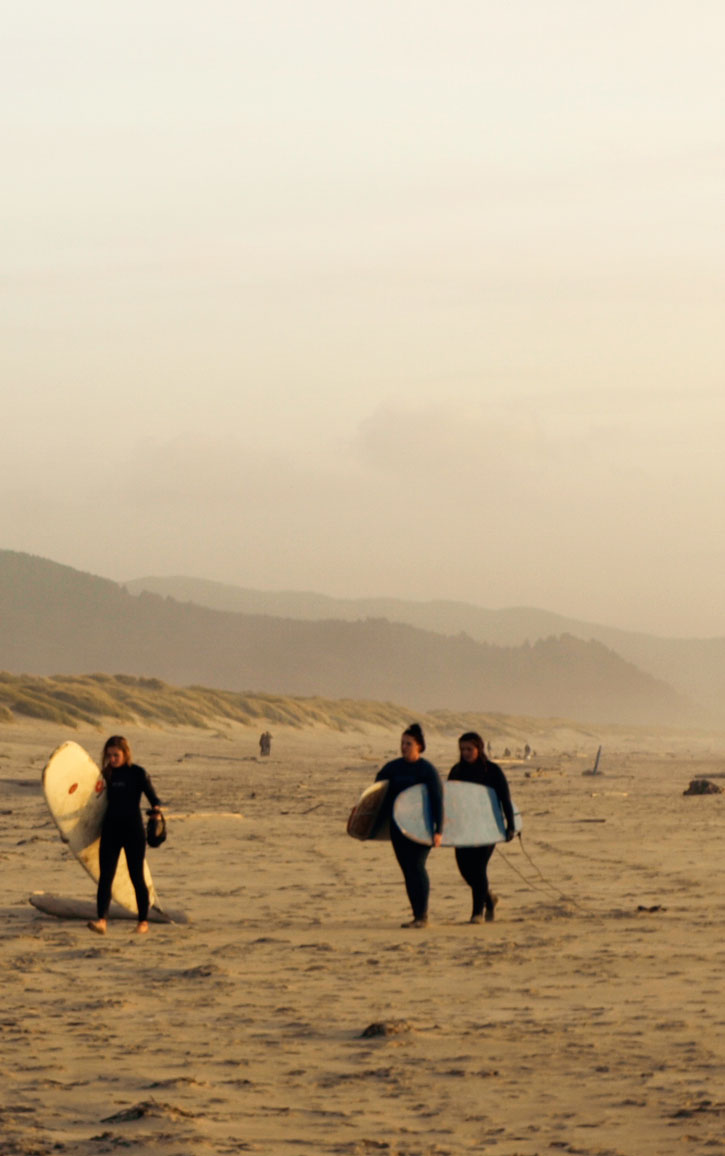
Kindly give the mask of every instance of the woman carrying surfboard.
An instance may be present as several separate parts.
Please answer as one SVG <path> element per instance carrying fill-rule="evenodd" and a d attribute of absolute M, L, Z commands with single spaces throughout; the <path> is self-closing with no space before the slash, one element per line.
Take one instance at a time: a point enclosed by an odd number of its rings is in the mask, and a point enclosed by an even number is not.
<path fill-rule="evenodd" d="M 107 807 L 101 830 L 99 857 L 100 872 L 97 895 L 97 920 L 87 923 L 90 929 L 100 934 L 105 934 L 112 886 L 121 850 L 125 851 L 127 866 L 136 896 L 138 916 L 137 933 L 148 933 L 149 892 L 144 877 L 144 865 L 146 841 L 140 805 L 142 793 L 146 796 L 156 814 L 160 809 L 160 801 L 145 769 L 133 763 L 128 741 L 123 736 L 111 736 L 105 743 L 102 754 L 102 773 L 106 783 Z"/>
<path fill-rule="evenodd" d="M 472 782 L 491 788 L 496 792 L 505 818 L 507 843 L 515 837 L 514 814 L 507 780 L 501 768 L 486 757 L 484 741 L 477 732 L 467 732 L 459 738 L 460 761 L 450 770 L 448 779 Z M 455 848 L 456 861 L 461 875 L 472 890 L 473 908 L 470 923 L 479 923 L 493 920 L 497 897 L 490 892 L 487 875 L 487 867 L 496 845 Z"/>
<path fill-rule="evenodd" d="M 412 920 L 401 925 L 406 928 L 421 928 L 427 925 L 430 884 L 426 868 L 426 860 L 431 848 L 427 845 L 413 842 L 402 833 L 392 817 L 392 809 L 395 799 L 401 792 L 418 783 L 424 783 L 428 788 L 433 829 L 433 846 L 440 847 L 443 822 L 443 793 L 440 775 L 432 763 L 422 757 L 425 747 L 425 740 L 421 727 L 414 722 L 401 735 L 401 757 L 386 764 L 377 774 L 376 781 L 389 780 L 389 786 L 384 805 L 390 816 L 390 831 L 394 852 L 403 873 L 407 893 L 411 904 L 413 916 Z"/>

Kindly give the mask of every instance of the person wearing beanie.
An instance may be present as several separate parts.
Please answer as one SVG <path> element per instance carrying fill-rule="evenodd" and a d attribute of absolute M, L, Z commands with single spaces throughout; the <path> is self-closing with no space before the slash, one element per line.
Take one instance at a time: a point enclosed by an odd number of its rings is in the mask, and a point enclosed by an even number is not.
<path fill-rule="evenodd" d="M 433 826 L 433 847 L 440 847 L 443 822 L 443 790 L 440 775 L 432 763 L 422 757 L 425 750 L 425 739 L 420 725 L 414 722 L 401 735 L 401 756 L 385 765 L 377 774 L 376 781 L 388 780 L 389 786 L 384 806 L 390 819 L 391 839 L 395 855 L 403 874 L 407 893 L 412 909 L 412 919 L 401 925 L 406 928 L 423 928 L 427 925 L 430 884 L 426 868 L 426 860 L 432 847 L 414 842 L 405 836 L 392 818 L 394 799 L 404 790 L 421 782 L 428 788 Z"/>

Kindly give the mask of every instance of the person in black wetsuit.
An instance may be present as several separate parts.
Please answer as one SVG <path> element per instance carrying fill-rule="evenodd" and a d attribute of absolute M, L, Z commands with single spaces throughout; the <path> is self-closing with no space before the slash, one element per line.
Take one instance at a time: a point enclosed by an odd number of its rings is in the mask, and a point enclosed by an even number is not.
<path fill-rule="evenodd" d="M 405 884 L 413 915 L 412 920 L 401 925 L 406 928 L 421 928 L 427 925 L 430 884 L 426 868 L 426 861 L 431 848 L 408 839 L 398 827 L 392 817 L 392 809 L 395 798 L 409 787 L 421 782 L 428 787 L 434 833 L 432 846 L 440 846 L 443 821 L 443 794 L 440 776 L 434 765 L 422 757 L 425 747 L 425 741 L 421 727 L 413 722 L 401 736 L 401 757 L 386 764 L 377 774 L 376 781 L 390 780 L 384 807 L 390 819 L 391 840 L 396 857 L 404 876 Z"/>
<path fill-rule="evenodd" d="M 459 738 L 460 761 L 451 769 L 448 778 L 474 782 L 494 789 L 500 802 L 506 824 L 506 840 L 511 841 L 515 836 L 513 809 L 507 780 L 501 768 L 486 757 L 484 740 L 475 732 L 467 732 Z M 456 860 L 460 873 L 472 891 L 473 907 L 470 923 L 492 921 L 498 898 L 489 891 L 487 867 L 496 845 L 470 847 L 459 847 L 455 849 Z"/>
<path fill-rule="evenodd" d="M 100 872 L 97 895 L 97 920 L 89 922 L 88 927 L 99 934 L 105 934 L 112 886 L 121 850 L 125 851 L 129 874 L 136 894 L 138 916 L 137 933 L 148 933 L 149 892 L 144 877 L 144 863 L 146 843 L 144 826 L 140 808 L 141 795 L 145 794 L 154 811 L 160 810 L 160 801 L 145 769 L 133 763 L 128 741 L 121 736 L 112 736 L 105 743 L 102 756 L 102 773 L 105 780 L 108 803 L 101 830 L 99 857 Z"/>

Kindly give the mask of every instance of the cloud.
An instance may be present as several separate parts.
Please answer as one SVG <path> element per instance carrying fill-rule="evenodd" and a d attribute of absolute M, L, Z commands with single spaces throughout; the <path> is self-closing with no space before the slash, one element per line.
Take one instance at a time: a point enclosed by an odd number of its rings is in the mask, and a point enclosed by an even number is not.
<path fill-rule="evenodd" d="M 693 601 L 686 588 L 703 591 L 715 606 L 712 574 L 720 572 L 724 545 L 712 498 L 723 477 L 718 397 L 706 390 L 694 391 L 692 400 L 682 391 L 593 390 L 572 394 L 507 395 L 479 403 L 453 395 L 446 404 L 393 400 L 375 407 L 342 438 L 333 439 L 322 429 L 281 446 L 242 427 L 213 437 L 192 434 L 135 440 L 122 435 L 83 446 L 61 440 L 50 459 L 15 461 L 16 475 L 5 474 L 0 505 L 0 540 L 6 548 L 25 550 L 119 580 L 147 573 L 185 573 L 248 585 L 314 589 L 330 593 L 464 598 L 485 605 L 530 604 L 624 624 L 626 604 L 643 615 L 656 590 L 660 604 L 671 589 L 667 614 Z"/>
<path fill-rule="evenodd" d="M 590 465 L 600 446 L 603 420 L 611 435 L 615 423 L 611 415 L 592 410 L 576 413 L 544 403 L 540 398 L 523 401 L 520 397 L 514 400 L 502 399 L 477 405 L 455 402 L 417 406 L 382 405 L 360 423 L 352 443 L 353 456 L 363 468 L 383 476 L 394 477 L 404 484 L 412 478 L 420 486 L 428 475 L 437 486 L 444 479 L 455 488 L 468 486 L 472 481 L 500 483 L 515 474 L 521 479 L 539 476 L 542 470 L 568 472 Z"/>

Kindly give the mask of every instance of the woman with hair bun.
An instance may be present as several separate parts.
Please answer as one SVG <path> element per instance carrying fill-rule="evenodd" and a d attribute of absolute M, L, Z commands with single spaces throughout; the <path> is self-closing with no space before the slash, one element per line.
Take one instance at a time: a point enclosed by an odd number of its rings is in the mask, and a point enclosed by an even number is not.
<path fill-rule="evenodd" d="M 413 919 L 401 925 L 405 928 L 422 928 L 427 925 L 430 884 L 426 868 L 426 861 L 431 847 L 408 840 L 392 818 L 392 809 L 396 796 L 409 787 L 422 782 L 428 789 L 434 831 L 433 847 L 440 846 L 443 821 L 443 793 L 440 775 L 432 763 L 422 757 L 426 745 L 422 729 L 417 723 L 412 723 L 401 735 L 401 756 L 385 765 L 377 774 L 376 781 L 389 780 L 389 787 L 385 802 L 385 810 L 390 818 L 391 839 L 396 857 L 403 873 L 407 894 L 411 904 Z"/>
<path fill-rule="evenodd" d="M 506 821 L 506 840 L 511 841 L 515 837 L 514 817 L 508 784 L 502 769 L 486 757 L 484 740 L 475 732 L 467 732 L 459 738 L 460 761 L 450 770 L 448 780 L 460 780 L 472 782 L 491 788 L 496 792 Z M 473 906 L 470 922 L 475 924 L 494 920 L 494 909 L 499 899 L 489 891 L 487 867 L 496 845 L 469 847 L 456 847 L 455 852 L 457 865 L 462 876 L 471 889 Z"/>
<path fill-rule="evenodd" d="M 160 810 L 160 801 L 145 769 L 133 763 L 129 743 L 123 736 L 113 735 L 105 742 L 102 754 L 102 774 L 106 784 L 107 808 L 102 824 L 99 855 L 100 872 L 97 895 L 97 920 L 88 923 L 89 929 L 104 935 L 107 928 L 107 917 L 111 899 L 111 889 L 121 851 L 125 851 L 129 875 L 136 894 L 138 916 L 137 933 L 148 933 L 149 892 L 144 877 L 144 865 L 146 841 L 143 821 L 140 809 L 141 795 L 145 794 L 155 813 Z"/>

